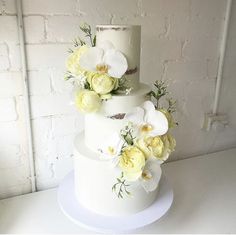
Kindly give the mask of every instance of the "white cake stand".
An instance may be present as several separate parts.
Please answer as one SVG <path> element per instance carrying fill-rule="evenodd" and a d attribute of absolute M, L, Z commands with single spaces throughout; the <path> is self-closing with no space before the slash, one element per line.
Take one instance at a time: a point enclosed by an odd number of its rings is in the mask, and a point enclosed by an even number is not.
<path fill-rule="evenodd" d="M 106 233 L 117 232 L 115 233 L 121 232 L 123 233 L 138 229 L 156 221 L 164 215 L 169 209 L 173 201 L 173 191 L 169 183 L 163 174 L 159 186 L 159 191 L 158 196 L 156 200 L 151 206 L 140 212 L 132 215 L 124 216 L 104 216 L 93 212 L 83 207 L 77 200 L 75 196 L 74 189 L 74 175 L 71 171 L 63 180 L 59 186 L 58 191 L 58 200 L 60 207 L 66 216 L 70 218 L 74 222 L 79 225 L 85 228 L 98 232 Z"/>

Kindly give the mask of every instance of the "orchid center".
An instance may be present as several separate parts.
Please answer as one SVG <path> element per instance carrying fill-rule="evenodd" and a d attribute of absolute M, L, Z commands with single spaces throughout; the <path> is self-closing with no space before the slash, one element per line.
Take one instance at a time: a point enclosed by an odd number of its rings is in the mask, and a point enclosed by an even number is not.
<path fill-rule="evenodd" d="M 150 180 L 152 178 L 152 174 L 148 171 L 143 171 L 142 174 L 142 178 L 145 180 Z"/>
<path fill-rule="evenodd" d="M 154 129 L 152 125 L 148 124 L 143 125 L 141 127 L 141 131 L 144 132 L 149 132 L 153 130 Z"/>
<path fill-rule="evenodd" d="M 116 153 L 115 149 L 111 146 L 108 147 L 108 152 L 110 155 L 114 155 Z"/>
<path fill-rule="evenodd" d="M 101 73 L 107 73 L 108 71 L 108 65 L 104 64 L 100 64 L 96 65 L 96 70 Z"/>

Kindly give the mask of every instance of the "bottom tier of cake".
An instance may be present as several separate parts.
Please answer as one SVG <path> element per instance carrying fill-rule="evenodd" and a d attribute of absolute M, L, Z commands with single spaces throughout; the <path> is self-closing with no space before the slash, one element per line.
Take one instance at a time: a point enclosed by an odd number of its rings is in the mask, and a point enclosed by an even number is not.
<path fill-rule="evenodd" d="M 122 198 L 118 198 L 116 194 L 112 191 L 112 187 L 116 182 L 116 178 L 119 177 L 119 173 L 111 166 L 110 162 L 100 159 L 97 153 L 94 152 L 87 148 L 84 143 L 84 133 L 80 133 L 75 139 L 74 156 L 75 189 L 75 193 L 78 201 L 86 208 L 99 214 L 111 216 L 129 215 L 143 210 L 152 204 L 157 197 L 158 187 L 155 191 L 148 193 L 137 183 L 129 183 L 129 190 L 132 195 L 126 195 Z"/>

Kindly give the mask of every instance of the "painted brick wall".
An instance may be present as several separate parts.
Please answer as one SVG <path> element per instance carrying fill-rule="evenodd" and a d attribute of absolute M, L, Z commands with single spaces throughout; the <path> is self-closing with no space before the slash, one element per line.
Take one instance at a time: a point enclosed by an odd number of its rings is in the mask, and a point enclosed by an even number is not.
<path fill-rule="evenodd" d="M 18 42 L 17 21 L 14 1 L 8 0 L 6 1 L 0 1 L 0 134 L 0 198 L 3 198 L 20 194 L 26 193 L 30 191 L 29 168 L 27 152 L 26 139 L 24 120 L 22 88 L 22 81 L 20 69 L 20 58 Z"/>
<path fill-rule="evenodd" d="M 226 132 L 223 137 L 225 144 L 215 144 L 215 139 L 219 132 L 213 132 L 207 133 L 201 130 L 201 124 L 204 113 L 211 110 L 215 85 L 219 54 L 219 47 L 227 0 L 100 0 L 23 0 L 23 7 L 30 86 L 30 95 L 32 107 L 32 115 L 34 150 L 36 162 L 37 186 L 39 190 L 56 186 L 66 173 L 72 169 L 72 153 L 74 136 L 83 128 L 83 118 L 71 104 L 71 86 L 63 81 L 63 76 L 65 69 L 64 63 L 72 40 L 79 32 L 79 25 L 84 22 L 94 25 L 99 24 L 142 24 L 142 42 L 141 81 L 151 85 L 156 79 L 164 79 L 169 81 L 171 92 L 179 101 L 177 118 L 181 126 L 175 130 L 178 146 L 171 159 L 175 160 L 213 151 L 236 145 L 235 141 L 228 144 Z M 0 146 L 0 178 L 6 178 L 6 182 L 0 181 L 0 198 L 23 193 L 30 192 L 29 174 L 25 136 L 24 115 L 22 104 L 22 85 L 20 70 L 19 44 L 17 32 L 16 11 L 14 0 L 0 0 Z"/>

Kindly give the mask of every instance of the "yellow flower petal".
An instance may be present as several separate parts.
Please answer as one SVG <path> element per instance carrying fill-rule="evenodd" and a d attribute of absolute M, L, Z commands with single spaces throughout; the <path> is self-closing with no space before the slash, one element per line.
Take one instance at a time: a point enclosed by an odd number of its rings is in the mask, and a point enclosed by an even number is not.
<path fill-rule="evenodd" d="M 100 73 L 95 73 L 91 74 L 90 72 L 88 80 L 92 89 L 97 93 L 101 95 L 104 95 L 110 93 L 114 88 L 116 84 L 116 79 L 115 79 L 111 77 L 106 74 Z"/>
<path fill-rule="evenodd" d="M 136 141 L 136 145 L 144 152 L 146 159 L 147 159 L 152 156 L 158 158 L 162 156 L 164 148 L 164 144 L 161 138 L 162 137 L 157 136 L 153 137 L 149 136 L 144 136 L 143 138 L 139 139 Z"/>
<path fill-rule="evenodd" d="M 82 55 L 88 50 L 88 46 L 84 45 L 79 48 L 76 48 L 73 53 L 71 53 L 66 62 L 66 67 L 68 71 L 75 75 L 79 75 L 84 73 L 85 71 L 86 70 L 82 69 L 79 63 L 79 61 Z"/>
<path fill-rule="evenodd" d="M 120 158 L 119 165 L 124 174 L 125 178 L 130 181 L 138 180 L 136 179 L 142 174 L 142 170 L 145 165 L 145 157 L 142 151 L 138 148 L 134 146 L 129 146 L 124 149 Z"/>
<path fill-rule="evenodd" d="M 76 101 L 75 99 L 76 107 L 81 111 L 87 113 L 94 112 L 98 111 L 101 105 L 101 100 L 97 93 L 93 91 L 85 90 L 80 90 L 76 95 Z"/>

